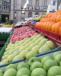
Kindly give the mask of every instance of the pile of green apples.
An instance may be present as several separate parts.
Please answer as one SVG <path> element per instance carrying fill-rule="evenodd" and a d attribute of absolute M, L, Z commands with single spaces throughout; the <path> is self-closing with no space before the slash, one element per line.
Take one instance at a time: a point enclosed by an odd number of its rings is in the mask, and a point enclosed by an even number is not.
<path fill-rule="evenodd" d="M 23 62 L 25 61 L 19 63 L 13 64 L 11 64 L 6 67 L 5 66 L 5 70 L 4 68 L 0 68 L 0 76 L 61 76 L 61 51 L 57 53 L 52 54 L 54 55 L 48 55 L 50 56 L 44 55 L 46 56 L 39 58 L 41 57 L 36 58 L 38 57 L 33 57 L 27 61 Z"/>
<path fill-rule="evenodd" d="M 24 59 L 28 59 L 27 60 L 31 58 L 31 57 L 35 57 L 36 55 L 40 54 L 51 51 L 54 47 L 55 49 L 55 44 L 54 43 L 43 36 L 39 34 L 35 35 L 29 38 L 26 38 L 20 41 L 18 41 L 15 43 L 14 44 L 10 43 L 8 45 L 3 56 L 1 61 L 0 64 L 3 64 L 1 63 L 5 64 L 15 61 Z"/>

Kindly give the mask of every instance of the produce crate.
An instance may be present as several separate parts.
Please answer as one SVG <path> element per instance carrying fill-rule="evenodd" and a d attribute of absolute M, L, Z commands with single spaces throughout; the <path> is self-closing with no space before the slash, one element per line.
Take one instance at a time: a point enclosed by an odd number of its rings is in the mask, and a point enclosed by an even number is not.
<path fill-rule="evenodd" d="M 0 33 L 0 47 L 3 47 L 8 38 L 10 34 L 11 33 Z"/>
<path fill-rule="evenodd" d="M 10 36 L 2 49 L 0 53 L 0 61 L 2 57 L 8 44 L 10 42 L 10 38 L 13 33 L 12 31 L 10 35 Z M 48 52 L 45 52 L 39 55 L 36 56 L 45 55 L 49 53 L 52 53 L 56 51 L 58 51 L 59 47 L 61 51 L 61 47 L 56 46 L 56 48 Z M 20 61 L 11 62 L 14 63 L 24 61 L 22 60 L 18 60 Z M 32 29 L 36 31 L 33 27 Z M 27 60 L 25 59 L 24 59 L 25 62 Z M 38 30 L 37 32 L 39 33 Z M 8 64 L 7 63 L 7 65 L 8 65 Z"/>
<path fill-rule="evenodd" d="M 6 41 L 10 34 L 8 33 L 0 33 L 0 41 Z"/>
<path fill-rule="evenodd" d="M 4 38 L 1 37 L 1 39 L 5 39 L 6 41 L 3 47 L 0 48 L 1 49 L 0 54 L 0 60 L 2 56 L 3 55 L 6 48 L 10 40 L 10 37 L 12 33 L 11 31 L 10 33 L 5 35 L 5 32 L 4 34 L 6 38 L 2 37 Z M 2 34 L 2 36 L 3 36 L 3 35 Z"/>

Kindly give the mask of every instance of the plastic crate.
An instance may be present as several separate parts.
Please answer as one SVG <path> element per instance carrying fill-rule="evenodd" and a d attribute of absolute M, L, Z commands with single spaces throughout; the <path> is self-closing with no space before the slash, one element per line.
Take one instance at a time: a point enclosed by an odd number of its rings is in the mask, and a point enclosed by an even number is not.
<path fill-rule="evenodd" d="M 9 36 L 6 41 L 4 45 L 1 49 L 0 54 L 0 61 L 1 59 L 1 58 L 3 55 L 7 46 L 10 41 L 10 38 L 12 34 L 12 32 L 10 32 Z"/>
<path fill-rule="evenodd" d="M 6 41 L 10 34 L 11 33 L 0 33 L 0 41 Z"/>
<path fill-rule="evenodd" d="M 8 38 L 10 34 L 11 33 L 0 33 L 0 47 L 3 47 Z"/>

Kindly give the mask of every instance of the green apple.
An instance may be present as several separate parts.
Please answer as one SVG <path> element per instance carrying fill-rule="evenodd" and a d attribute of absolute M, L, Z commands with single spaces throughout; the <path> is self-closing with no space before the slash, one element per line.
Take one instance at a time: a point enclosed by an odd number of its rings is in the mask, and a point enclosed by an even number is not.
<path fill-rule="evenodd" d="M 44 37 L 42 37 L 38 38 L 35 42 L 37 42 L 37 43 L 41 41 L 43 38 Z"/>
<path fill-rule="evenodd" d="M 43 38 L 38 44 L 40 47 L 44 45 L 47 41 L 49 39 Z"/>
<path fill-rule="evenodd" d="M 44 44 L 39 50 L 40 55 L 42 53 L 44 53 L 50 51 L 50 47 L 49 49 L 48 45 Z"/>
<path fill-rule="evenodd" d="M 55 55 L 54 53 L 54 57 L 53 55 L 54 59 L 55 60 L 59 63 L 61 60 L 61 53 Z"/>
<path fill-rule="evenodd" d="M 16 76 L 16 72 L 17 73 L 15 69 L 11 68 L 9 69 L 7 69 L 4 74 L 4 76 Z"/>
<path fill-rule="evenodd" d="M 19 46 L 18 50 L 22 51 L 25 47 L 26 46 L 20 46 L 22 47 Z"/>
<path fill-rule="evenodd" d="M 44 64 L 46 60 L 48 60 L 52 59 L 51 56 L 45 56 L 41 58 L 41 63 Z"/>
<path fill-rule="evenodd" d="M 12 61 L 23 60 L 24 59 L 22 55 L 18 55 L 14 57 Z"/>
<path fill-rule="evenodd" d="M 57 62 L 56 61 L 52 59 L 49 59 L 45 61 L 43 65 L 43 68 L 46 70 L 48 70 L 50 67 L 58 65 L 57 64 Z"/>
<path fill-rule="evenodd" d="M 57 54 L 61 54 L 61 51 L 58 51 L 54 53 L 53 54 L 54 58 Z"/>
<path fill-rule="evenodd" d="M 8 64 L 9 63 L 7 59 L 3 59 L 5 60 L 1 60 L 0 65 L 4 64 Z"/>
<path fill-rule="evenodd" d="M 59 66 L 55 66 L 51 67 L 48 71 L 48 76 L 52 76 L 61 75 L 61 67 Z"/>
<path fill-rule="evenodd" d="M 31 50 L 32 51 L 36 51 L 38 53 L 39 46 L 38 45 L 34 46 Z"/>
<path fill-rule="evenodd" d="M 28 46 L 23 50 L 27 50 L 30 51 L 33 46 L 33 45 L 30 44 L 29 48 Z"/>
<path fill-rule="evenodd" d="M 61 60 L 60 62 L 60 67 L 61 65 Z"/>
<path fill-rule="evenodd" d="M 22 62 L 18 64 L 17 69 L 19 70 L 21 68 L 25 67 L 29 69 L 29 67 L 28 63 L 24 62 Z"/>
<path fill-rule="evenodd" d="M 52 49 L 56 46 L 55 45 L 52 41 L 48 41 L 47 40 L 46 45 L 48 45 L 50 49 Z"/>
<path fill-rule="evenodd" d="M 19 56 L 23 58 L 25 58 L 25 57 L 28 52 L 28 50 L 26 50 L 27 48 L 26 49 L 19 53 Z"/>
<path fill-rule="evenodd" d="M 40 68 L 37 68 L 33 70 L 31 74 L 31 76 L 46 76 L 46 71 L 44 69 Z"/>
<path fill-rule="evenodd" d="M 32 57 L 28 62 L 29 65 L 32 65 L 32 63 L 38 61 L 36 62 L 40 62 L 40 61 L 38 57 Z"/>
<path fill-rule="evenodd" d="M 33 42 L 35 43 L 33 44 L 37 44 L 36 45 L 41 42 L 42 39 L 43 41 L 43 36 L 41 39 L 41 37 Z"/>
<path fill-rule="evenodd" d="M 23 76 L 30 76 L 28 75 L 20 75 Z"/>
<path fill-rule="evenodd" d="M 29 76 L 30 74 L 30 73 L 29 69 L 25 68 L 20 68 L 22 69 L 19 69 L 16 76 L 28 75 Z"/>
<path fill-rule="evenodd" d="M 39 38 L 42 36 L 40 34 L 36 36 L 32 39 L 32 42 L 34 42 Z"/>
<path fill-rule="evenodd" d="M 0 70 L 0 76 L 3 76 L 3 72 L 4 71 Z"/>
<path fill-rule="evenodd" d="M 33 62 L 30 68 L 31 71 L 35 69 L 36 68 L 41 68 L 42 66 L 43 65 L 39 62 L 35 61 L 36 62 Z"/>
<path fill-rule="evenodd" d="M 23 45 L 24 45 L 32 41 L 32 38 L 28 38 L 28 39 L 24 41 Z"/>
<path fill-rule="evenodd" d="M 7 58 L 5 59 L 7 59 L 9 63 L 13 61 L 12 60 L 14 57 L 13 53 L 12 55 L 7 56 Z"/>
<path fill-rule="evenodd" d="M 29 59 L 36 56 L 37 54 L 37 52 L 35 51 L 29 51 L 26 55 L 26 59 Z"/>
<path fill-rule="evenodd" d="M 17 68 L 17 64 L 9 64 L 7 67 L 7 69 L 12 68 L 16 69 Z"/>
<path fill-rule="evenodd" d="M 61 76 L 61 75 L 55 75 L 57 76 Z"/>

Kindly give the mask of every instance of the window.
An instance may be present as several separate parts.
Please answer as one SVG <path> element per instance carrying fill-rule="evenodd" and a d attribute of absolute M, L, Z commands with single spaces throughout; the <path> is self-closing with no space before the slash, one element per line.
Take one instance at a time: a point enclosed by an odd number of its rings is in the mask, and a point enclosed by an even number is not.
<path fill-rule="evenodd" d="M 39 0 L 36 0 L 35 3 L 35 11 L 36 9 L 35 15 L 38 15 L 39 14 L 38 10 L 40 10 L 39 4 Z"/>
<path fill-rule="evenodd" d="M 6 13 L 7 12 L 10 10 L 10 0 L 4 0 L 2 6 L 3 4 L 3 9 Z"/>
<path fill-rule="evenodd" d="M 0 4 L 2 4 L 2 0 L 0 0 Z"/>
<path fill-rule="evenodd" d="M 29 5 L 33 6 L 32 5 L 32 0 L 29 0 Z"/>
<path fill-rule="evenodd" d="M 39 7 L 39 0 L 36 0 L 35 4 L 37 4 L 35 6 Z"/>

